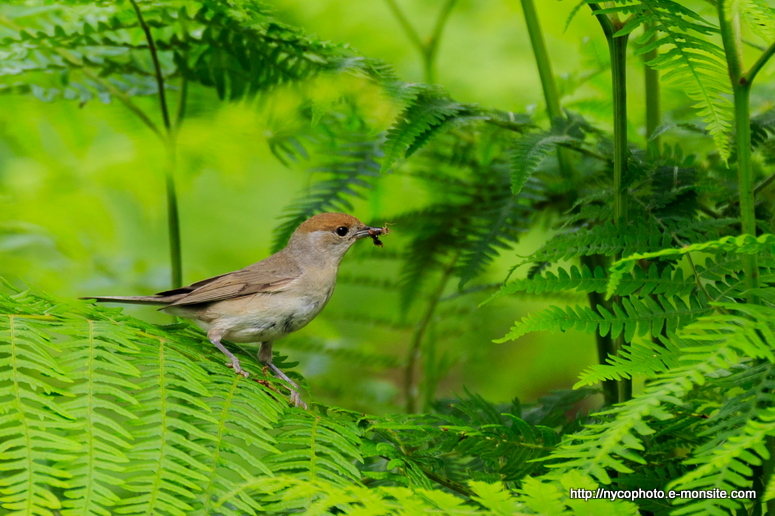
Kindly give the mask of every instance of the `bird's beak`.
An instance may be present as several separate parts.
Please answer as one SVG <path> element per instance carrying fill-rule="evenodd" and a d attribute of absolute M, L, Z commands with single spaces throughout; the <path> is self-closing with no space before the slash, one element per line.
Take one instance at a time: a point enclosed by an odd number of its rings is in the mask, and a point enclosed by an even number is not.
<path fill-rule="evenodd" d="M 355 235 L 356 239 L 360 239 L 365 237 L 376 236 L 388 233 L 387 232 L 386 228 L 372 227 L 367 226 L 362 229 L 356 232 Z"/>

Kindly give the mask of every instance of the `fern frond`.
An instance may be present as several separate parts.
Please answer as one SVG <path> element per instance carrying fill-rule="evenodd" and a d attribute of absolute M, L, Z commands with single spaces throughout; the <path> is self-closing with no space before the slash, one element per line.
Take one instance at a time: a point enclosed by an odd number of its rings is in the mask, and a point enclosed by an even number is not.
<path fill-rule="evenodd" d="M 775 235 L 765 234 L 756 237 L 747 234 L 739 236 L 729 236 L 716 240 L 688 245 L 678 248 L 663 249 L 656 252 L 636 253 L 614 263 L 610 268 L 609 284 L 607 290 L 608 296 L 613 295 L 624 275 L 632 271 L 639 260 L 650 260 L 669 257 L 678 257 L 692 252 L 705 251 L 720 251 L 744 254 L 753 254 L 764 252 L 772 254 L 775 249 Z"/>
<path fill-rule="evenodd" d="M 727 370 L 750 358 L 758 358 L 775 363 L 771 345 L 775 338 L 771 325 L 774 309 L 761 306 L 725 304 L 723 308 L 730 311 L 729 315 L 716 313 L 700 319 L 681 330 L 677 336 L 669 334 L 671 338 L 682 339 L 682 364 L 661 373 L 644 387 L 644 392 L 634 398 L 598 415 L 604 421 L 587 425 L 582 432 L 568 437 L 553 456 L 564 461 L 549 466 L 566 470 L 575 469 L 592 475 L 607 484 L 611 481 L 606 469 L 612 469 L 621 473 L 632 473 L 631 463 L 646 464 L 642 456 L 644 438 L 655 433 L 656 422 L 674 419 L 673 408 L 682 406 L 684 397 L 696 386 L 703 386 L 720 370 Z M 746 432 L 745 446 L 754 444 L 755 424 L 750 432 Z M 753 457 L 750 453 L 745 458 Z"/>
<path fill-rule="evenodd" d="M 274 474 L 291 475 L 296 479 L 317 482 L 323 481 L 338 486 L 353 485 L 361 476 L 353 462 L 363 462 L 359 448 L 360 432 L 356 426 L 349 421 L 320 416 L 299 411 L 295 411 L 285 417 L 286 430 L 277 435 L 277 443 L 283 453 L 267 457 L 266 464 Z M 260 501 L 268 512 L 299 508 L 299 501 L 293 499 L 292 493 L 280 490 L 269 494 Z"/>
<path fill-rule="evenodd" d="M 736 15 L 740 15 L 747 23 L 755 34 L 761 37 L 769 42 L 775 38 L 775 10 L 764 0 L 733 0 L 724 4 L 725 15 L 730 19 Z"/>
<path fill-rule="evenodd" d="M 657 296 L 658 302 L 649 296 L 642 299 L 632 296 L 622 298 L 621 305 L 617 303 L 612 304 L 613 313 L 609 312 L 605 307 L 598 305 L 597 310 L 584 306 L 562 308 L 554 306 L 540 312 L 528 315 L 516 323 L 504 337 L 493 342 L 501 343 L 517 339 L 530 332 L 547 330 L 555 332 L 572 329 L 583 332 L 593 334 L 597 332 L 602 336 L 610 334 L 613 339 L 623 335 L 625 341 L 630 342 L 636 335 L 642 337 L 648 334 L 659 335 L 665 327 L 670 333 L 712 310 L 705 302 L 692 294 L 688 305 L 679 297 L 668 298 L 664 296 Z"/>
<path fill-rule="evenodd" d="M 128 474 L 123 488 L 136 495 L 123 499 L 117 511 L 123 514 L 149 514 L 160 512 L 181 516 L 193 511 L 192 503 L 201 484 L 206 481 L 207 466 L 198 458 L 209 453 L 201 441 L 214 441 L 215 436 L 205 433 L 181 417 L 185 414 L 204 422 L 217 425 L 210 406 L 203 400 L 212 395 L 205 386 L 207 375 L 183 355 L 171 348 L 166 338 L 150 335 L 138 342 L 144 352 L 135 364 L 149 373 L 139 385 L 140 390 L 136 397 L 142 408 L 131 423 L 135 440 L 133 448 L 128 454 L 130 465 L 123 470 Z M 187 438 L 177 431 L 187 432 Z"/>
<path fill-rule="evenodd" d="M 260 472 L 271 476 L 271 471 L 264 462 L 263 456 L 282 453 L 275 446 L 277 441 L 269 433 L 275 428 L 280 417 L 280 403 L 268 396 L 266 390 L 252 382 L 243 382 L 237 375 L 233 379 L 217 374 L 218 364 L 205 364 L 211 372 L 208 388 L 212 394 L 210 404 L 216 423 L 190 418 L 188 422 L 214 438 L 197 440 L 207 451 L 206 455 L 198 457 L 207 468 L 204 472 L 206 480 L 201 483 L 202 488 L 196 495 L 193 514 L 205 516 L 212 514 L 217 499 Z M 259 503 L 242 493 L 235 497 L 228 506 L 220 507 L 223 515 L 232 515 L 250 514 L 263 510 Z"/>
<path fill-rule="evenodd" d="M 388 171 L 397 159 L 410 156 L 426 144 L 433 135 L 443 128 L 449 127 L 454 120 L 462 120 L 479 119 L 471 108 L 457 102 L 452 99 L 438 87 L 426 87 L 413 98 L 389 131 L 383 148 L 384 152 L 384 157 L 381 168 L 382 173 Z"/>
<path fill-rule="evenodd" d="M 114 474 L 130 461 L 126 454 L 134 437 L 117 420 L 121 419 L 132 420 L 137 417 L 121 405 L 137 406 L 139 402 L 131 393 L 137 390 L 137 385 L 127 380 L 140 377 L 141 373 L 131 362 L 123 358 L 124 354 L 135 355 L 141 350 L 132 341 L 132 332 L 122 329 L 118 329 L 106 321 L 87 321 L 88 327 L 86 335 L 80 336 L 81 328 L 72 326 L 59 329 L 60 333 L 74 336 L 62 349 L 61 364 L 68 372 L 69 378 L 77 384 L 69 389 L 74 396 L 63 405 L 80 424 L 82 434 L 76 438 L 81 446 L 73 460 L 67 464 L 67 470 L 73 475 L 62 515 L 67 516 L 104 514 L 121 499 L 113 492 L 112 486 L 120 486 L 125 482 Z"/>
<path fill-rule="evenodd" d="M 617 355 L 609 355 L 606 364 L 599 364 L 591 365 L 579 375 L 579 380 L 573 387 L 589 386 L 597 384 L 606 380 L 618 380 L 640 376 L 653 379 L 658 374 L 678 365 L 682 352 L 680 346 L 665 338 L 661 335 L 657 335 L 661 341 L 657 343 L 650 339 L 642 339 L 636 340 L 623 347 Z"/>
<path fill-rule="evenodd" d="M 377 486 L 367 488 L 359 485 L 340 485 L 320 479 L 313 482 L 284 475 L 271 477 L 259 477 L 242 485 L 240 489 L 260 499 L 269 493 L 280 492 L 286 493 L 287 507 L 299 507 L 304 514 L 317 515 L 336 513 L 359 515 L 376 514 L 387 516 L 421 516 L 425 514 L 442 514 L 456 516 L 500 516 L 513 513 L 517 506 L 517 496 L 499 483 L 471 482 L 470 487 L 460 486 L 474 496 L 480 507 L 467 504 L 459 497 L 440 490 L 425 488 L 413 488 Z M 239 491 L 233 491 L 219 500 L 219 504 L 227 504 Z"/>
<path fill-rule="evenodd" d="M 545 134 L 541 133 L 533 133 L 518 139 L 511 153 L 510 159 L 511 167 L 511 190 L 514 195 L 518 194 L 544 158 L 561 143 L 569 142 L 575 139 L 568 135 Z"/>
<path fill-rule="evenodd" d="M 751 118 L 751 143 L 754 148 L 762 146 L 766 141 L 775 136 L 775 110 L 769 110 Z"/>
<path fill-rule="evenodd" d="M 460 257 L 459 272 L 460 279 L 459 288 L 463 287 L 466 283 L 482 272 L 493 260 L 499 249 L 507 249 L 517 242 L 519 235 L 527 230 L 531 221 L 531 210 L 525 203 L 526 197 L 536 190 L 533 186 L 521 195 L 514 196 L 504 192 L 492 195 L 475 211 L 470 212 L 472 216 Z"/>
<path fill-rule="evenodd" d="M 25 306 L 17 306 L 17 301 L 24 301 L 26 295 L 22 293 L 12 297 L 0 296 L 3 308 L 0 320 L 0 404 L 3 408 L 0 417 L 0 427 L 3 437 L 0 452 L 4 474 L 3 489 L 0 495 L 0 507 L 21 514 L 52 515 L 63 508 L 62 501 L 54 494 L 53 490 L 65 490 L 83 486 L 83 472 L 77 471 L 74 485 L 69 483 L 73 476 L 62 464 L 74 459 L 81 446 L 78 442 L 51 430 L 60 428 L 63 433 L 76 434 L 81 424 L 57 402 L 60 396 L 70 396 L 65 388 L 57 387 L 57 383 L 72 384 L 65 371 L 54 360 L 48 348 L 51 339 L 43 330 L 55 327 L 57 319 Z"/>
<path fill-rule="evenodd" d="M 603 224 L 589 228 L 581 228 L 576 231 L 559 234 L 551 239 L 534 253 L 522 261 L 518 266 L 535 262 L 553 262 L 597 254 L 607 256 L 612 256 L 619 253 L 626 255 L 636 252 L 657 252 L 671 247 L 672 238 L 669 234 L 665 234 L 656 224 L 639 222 L 632 224 L 624 231 L 612 223 Z"/>
<path fill-rule="evenodd" d="M 597 11 L 597 15 L 619 14 L 630 19 L 616 35 L 628 34 L 643 24 L 647 28 L 637 40 L 638 46 L 636 53 L 645 54 L 654 49 L 661 49 L 657 57 L 647 62 L 648 66 L 663 72 L 663 81 L 681 88 L 694 103 L 694 108 L 707 125 L 707 130 L 711 134 L 723 160 L 729 157 L 728 133 L 731 128 L 732 110 L 728 98 L 731 94 L 731 87 L 727 75 L 723 49 L 703 37 L 716 30 L 700 16 L 689 8 L 672 0 L 642 0 L 634 5 L 625 0 L 617 0 L 614 7 Z"/>
<path fill-rule="evenodd" d="M 773 420 L 772 405 L 775 399 L 771 391 L 775 385 L 775 367 L 770 361 L 755 365 L 741 364 L 730 374 L 711 381 L 722 389 L 739 393 L 730 397 L 708 421 L 708 428 L 701 433 L 710 438 L 706 443 L 694 450 L 690 459 L 684 462 L 692 468 L 672 481 L 669 488 L 688 489 L 711 489 L 734 490 L 750 488 L 751 467 L 761 463 L 756 455 L 762 452 L 767 430 L 772 431 Z M 741 505 L 739 501 L 705 500 L 681 500 L 677 503 L 689 504 L 678 511 L 682 513 L 718 513 L 720 508 L 732 509 Z"/>
<path fill-rule="evenodd" d="M 593 274 L 585 264 L 580 268 L 574 265 L 570 269 L 558 268 L 556 274 L 550 271 L 530 278 L 515 280 L 501 286 L 500 290 L 479 305 L 481 306 L 501 297 L 521 292 L 536 294 L 574 290 L 578 292 L 589 293 L 593 292 L 600 293 L 605 293 L 609 281 L 601 267 L 596 267 Z M 652 263 L 646 273 L 641 268 L 634 268 L 632 275 L 623 277 L 616 290 L 616 295 L 630 295 L 637 293 L 642 296 L 649 294 L 662 295 L 669 297 L 689 295 L 695 288 L 697 284 L 693 278 L 685 278 L 682 269 L 673 269 L 665 266 L 660 274 L 657 265 Z"/>

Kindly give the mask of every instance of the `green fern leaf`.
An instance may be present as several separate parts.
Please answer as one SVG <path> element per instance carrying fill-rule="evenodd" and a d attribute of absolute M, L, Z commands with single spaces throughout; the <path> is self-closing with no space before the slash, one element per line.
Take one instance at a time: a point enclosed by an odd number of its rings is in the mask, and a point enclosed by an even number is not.
<path fill-rule="evenodd" d="M 754 33 L 769 42 L 775 38 L 775 10 L 764 0 L 732 0 L 724 3 L 724 10 L 725 16 L 729 19 L 736 15 L 742 15 Z"/>
<path fill-rule="evenodd" d="M 680 248 L 663 249 L 655 252 L 635 253 L 611 265 L 607 295 L 613 295 L 624 275 L 632 271 L 639 260 L 650 260 L 668 257 L 678 257 L 692 252 L 705 251 L 721 251 L 745 254 L 753 254 L 764 252 L 772 254 L 775 249 L 775 235 L 765 234 L 758 237 L 751 235 L 731 236 L 712 241 L 686 245 Z"/>
<path fill-rule="evenodd" d="M 679 360 L 682 354 L 681 347 L 660 335 L 658 343 L 650 339 L 642 339 L 634 341 L 623 347 L 617 356 L 609 355 L 606 364 L 597 364 L 590 366 L 579 375 L 579 380 L 573 388 L 594 385 L 607 380 L 619 380 L 641 376 L 648 378 L 653 378 L 672 367 L 679 365 Z"/>
<path fill-rule="evenodd" d="M 481 306 L 501 297 L 521 292 L 533 294 L 553 293 L 574 290 L 578 292 L 589 293 L 593 292 L 602 293 L 606 291 L 609 281 L 601 267 L 596 267 L 593 274 L 585 264 L 580 269 L 574 265 L 570 269 L 558 268 L 556 274 L 550 271 L 530 278 L 514 280 L 501 286 L 500 290 L 479 305 Z M 696 287 L 696 281 L 692 278 L 685 278 L 682 269 L 673 269 L 665 266 L 660 274 L 657 265 L 652 263 L 646 273 L 641 268 L 633 268 L 632 275 L 623 277 L 617 287 L 616 294 L 628 296 L 637 293 L 642 296 L 649 294 L 664 295 L 668 297 L 689 295 Z"/>
<path fill-rule="evenodd" d="M 3 490 L 0 496 L 0 507 L 12 514 L 31 514 L 50 515 L 63 508 L 62 501 L 54 494 L 54 490 L 67 490 L 73 487 L 69 482 L 73 475 L 61 464 L 73 460 L 81 445 L 77 442 L 51 429 L 74 433 L 78 431 L 80 423 L 56 401 L 61 396 L 70 396 L 66 389 L 55 385 L 60 382 L 66 385 L 72 382 L 52 357 L 48 348 L 51 339 L 42 330 L 54 327 L 57 321 L 55 317 L 40 313 L 28 306 L 17 306 L 25 301 L 26 294 L 22 293 L 12 297 L 0 296 L 0 302 L 3 308 L 0 321 L 0 404 L 4 408 L 0 414 L 0 426 L 3 436 L 0 452 L 4 474 Z M 81 471 L 76 471 L 76 481 L 80 486 L 82 479 Z"/>
<path fill-rule="evenodd" d="M 617 32 L 617 36 L 627 34 L 643 24 L 647 28 L 637 41 L 639 45 L 635 53 L 645 54 L 655 49 L 661 50 L 657 57 L 647 62 L 648 66 L 662 71 L 664 81 L 682 88 L 686 95 L 695 102 L 694 107 L 698 114 L 707 124 L 707 129 L 713 138 L 723 160 L 729 159 L 728 133 L 731 128 L 732 110 L 728 98 L 732 93 L 726 70 L 724 50 L 703 37 L 715 31 L 701 16 L 682 4 L 671 0 L 642 0 L 634 5 L 626 0 L 616 0 L 614 7 L 598 10 L 596 14 L 602 16 L 612 14 L 618 14 L 629 19 L 623 28 Z"/>
<path fill-rule="evenodd" d="M 556 332 L 572 329 L 587 333 L 598 333 L 602 336 L 610 334 L 613 339 L 623 335 L 625 341 L 630 342 L 636 335 L 642 337 L 648 334 L 655 336 L 660 334 L 665 327 L 670 333 L 697 318 L 710 312 L 711 308 L 697 296 L 690 296 L 688 305 L 679 297 L 668 298 L 658 295 L 658 302 L 648 296 L 642 299 L 632 296 L 622 298 L 621 305 L 616 303 L 612 304 L 613 314 L 599 304 L 596 311 L 586 306 L 581 306 L 562 308 L 554 306 L 544 311 L 529 315 L 517 322 L 506 336 L 493 342 L 501 343 L 517 339 L 530 332 L 547 330 Z"/>
<path fill-rule="evenodd" d="M 426 143 L 432 135 L 458 116 L 468 113 L 467 108 L 461 104 L 454 101 L 439 89 L 428 87 L 419 93 L 412 100 L 399 117 L 397 121 L 388 132 L 386 141 L 383 147 L 384 155 L 380 172 L 385 172 L 401 157 L 408 157 Z"/>
<path fill-rule="evenodd" d="M 576 231 L 559 234 L 551 239 L 537 251 L 523 260 L 518 266 L 536 262 L 553 262 L 586 256 L 595 255 L 612 256 L 618 254 L 626 255 L 637 252 L 657 252 L 671 247 L 672 237 L 654 223 L 633 222 L 625 231 L 613 223 L 602 224 L 591 228 L 583 228 Z"/>
<path fill-rule="evenodd" d="M 536 133 L 524 136 L 517 141 L 511 153 L 510 161 L 511 163 L 511 190 L 514 195 L 518 194 L 544 158 L 559 144 L 574 141 L 575 139 L 567 135 L 558 135 L 550 134 Z"/>
<path fill-rule="evenodd" d="M 588 425 L 578 434 L 569 437 L 552 457 L 563 461 L 549 466 L 562 470 L 578 470 L 592 475 L 605 484 L 611 482 L 607 468 L 623 473 L 632 473 L 632 464 L 647 464 L 642 455 L 644 449 L 643 438 L 655 433 L 654 426 L 660 421 L 673 420 L 672 408 L 683 404 L 683 399 L 694 387 L 704 385 L 721 370 L 727 370 L 742 362 L 756 357 L 775 364 L 775 359 L 770 342 L 775 338 L 770 325 L 775 309 L 761 306 L 733 304 L 724 304 L 721 308 L 730 311 L 729 315 L 716 313 L 698 320 L 682 329 L 677 336 L 668 333 L 669 337 L 680 339 L 683 351 L 682 364 L 661 373 L 645 387 L 643 393 L 598 415 L 603 420 Z M 744 447 L 755 443 L 754 428 L 740 439 Z"/>

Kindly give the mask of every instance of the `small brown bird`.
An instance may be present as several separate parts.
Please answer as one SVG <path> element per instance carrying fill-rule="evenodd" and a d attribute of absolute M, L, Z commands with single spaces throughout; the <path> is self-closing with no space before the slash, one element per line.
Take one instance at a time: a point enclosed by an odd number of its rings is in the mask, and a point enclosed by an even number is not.
<path fill-rule="evenodd" d="M 166 291 L 150 296 L 104 296 L 83 298 L 107 302 L 166 305 L 160 311 L 181 317 L 192 319 L 205 330 L 210 341 L 231 360 L 228 365 L 247 378 L 248 373 L 241 368 L 239 361 L 222 343 L 222 338 L 239 343 L 260 342 L 258 360 L 291 386 L 291 401 L 297 406 L 306 407 L 297 390 L 298 386 L 272 362 L 272 347 L 274 341 L 302 328 L 318 315 L 332 296 L 340 263 L 344 255 L 357 240 L 368 236 L 381 245 L 377 236 L 389 233 L 387 228 L 376 228 L 365 225 L 350 215 L 338 213 L 323 213 L 312 217 L 300 225 L 293 234 L 285 248 L 263 260 L 240 270 L 203 280 L 181 288 Z"/>

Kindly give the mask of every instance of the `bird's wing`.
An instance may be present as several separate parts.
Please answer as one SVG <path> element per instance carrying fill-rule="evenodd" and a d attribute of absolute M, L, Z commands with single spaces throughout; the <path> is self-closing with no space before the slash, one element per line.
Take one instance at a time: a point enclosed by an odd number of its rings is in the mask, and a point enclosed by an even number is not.
<path fill-rule="evenodd" d="M 264 260 L 240 270 L 198 282 L 189 286 L 159 294 L 168 295 L 175 293 L 184 295 L 167 306 L 174 306 L 187 305 L 219 301 L 259 293 L 267 293 L 278 292 L 298 278 L 302 272 L 295 262 L 291 261 L 288 256 L 275 254 Z M 190 289 L 188 293 L 184 291 Z"/>

